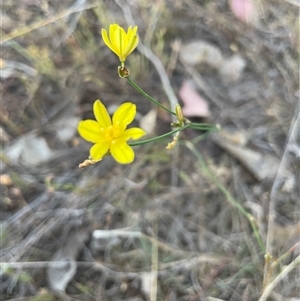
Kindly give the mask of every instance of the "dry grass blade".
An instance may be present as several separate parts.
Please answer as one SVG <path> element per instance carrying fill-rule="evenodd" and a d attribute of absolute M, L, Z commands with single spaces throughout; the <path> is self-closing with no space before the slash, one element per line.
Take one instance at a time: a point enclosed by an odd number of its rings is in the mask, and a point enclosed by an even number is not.
<path fill-rule="evenodd" d="M 256 17 L 249 22 L 238 15 L 235 6 L 245 1 L 154 0 L 150 1 L 23 0 L 19 1 L 3 1 L 1 30 L 0 137 L 1 144 L 0 185 L 0 234 L 1 256 L 0 295 L 3 300 L 170 300 L 193 300 L 270 301 L 293 300 L 297 294 L 299 259 L 299 158 L 299 106 L 298 19 L 297 0 L 251 1 Z M 136 156 L 132 165 L 119 165 L 109 155 L 96 163 L 88 159 L 90 144 L 79 137 L 77 127 L 79 120 L 94 119 L 92 105 L 99 98 L 112 114 L 121 103 L 130 101 L 136 104 L 137 116 L 134 127 L 141 121 L 149 131 L 149 137 L 166 137 L 172 118 L 169 112 L 155 106 L 116 73 L 120 61 L 102 41 L 101 28 L 107 29 L 112 22 L 126 27 L 137 24 L 140 43 L 139 51 L 133 51 L 126 60 L 132 81 L 167 108 L 174 108 L 183 82 L 195 82 L 195 93 L 205 100 L 206 114 L 200 113 L 191 101 L 188 113 L 194 125 L 199 122 L 217 124 L 228 131 L 227 138 L 218 135 L 212 136 L 203 128 L 187 128 L 181 132 L 175 149 L 165 150 L 170 140 L 164 139 L 133 147 Z M 266 237 L 267 242 L 268 262 L 264 262 Z M 48 269 L 55 284 L 47 283 Z M 86 240 L 72 234 L 68 229 L 80 233 Z M 51 286 L 65 292 L 53 293 Z M 267 158 L 276 158 L 272 165 Z M 81 161 L 85 169 L 77 168 Z"/>
<path fill-rule="evenodd" d="M 8 35 L 7 35 L 3 32 L 2 32 L 0 44 L 2 44 L 15 39 L 19 37 L 27 34 L 37 29 L 48 25 L 69 16 L 74 13 L 79 12 L 93 8 L 97 6 L 97 5 L 93 4 L 95 5 L 88 5 L 83 8 L 72 9 L 72 10 L 68 9 L 57 14 L 53 17 L 48 18 L 50 19 L 44 20 L 40 20 L 33 24 L 31 24 L 22 28 L 18 28 L 13 31 Z"/>
<path fill-rule="evenodd" d="M 274 290 L 279 283 L 293 270 L 297 267 L 300 266 L 300 255 L 294 259 L 288 266 L 284 267 L 282 271 L 266 286 L 261 296 L 258 301 L 266 301 L 267 299 Z"/>
<path fill-rule="evenodd" d="M 284 172 L 287 168 L 288 154 L 288 147 L 296 138 L 299 132 L 300 120 L 300 112 L 296 112 L 289 131 L 288 138 L 280 164 L 277 174 L 273 183 L 270 195 L 269 207 L 268 212 L 268 229 L 266 244 L 266 254 L 273 254 L 273 246 L 274 238 L 276 234 L 272 230 L 275 226 L 275 219 L 276 213 L 275 208 L 276 196 L 282 184 Z M 268 270 L 269 266 L 266 263 L 264 274 L 264 287 L 268 284 L 267 280 Z"/>

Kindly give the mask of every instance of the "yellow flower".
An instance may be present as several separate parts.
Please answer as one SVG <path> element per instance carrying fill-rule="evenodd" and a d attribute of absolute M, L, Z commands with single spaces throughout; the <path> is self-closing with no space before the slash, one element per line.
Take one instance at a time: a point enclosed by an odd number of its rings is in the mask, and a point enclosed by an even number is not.
<path fill-rule="evenodd" d="M 104 42 L 120 59 L 121 63 L 124 63 L 128 55 L 137 47 L 139 40 L 137 33 L 138 28 L 136 25 L 133 29 L 130 25 L 126 34 L 124 29 L 117 24 L 111 24 L 109 27 L 109 38 L 106 31 L 106 30 L 102 28 L 102 37 Z"/>
<path fill-rule="evenodd" d="M 134 152 L 127 142 L 130 139 L 137 140 L 146 134 L 145 131 L 137 127 L 126 129 L 129 124 L 134 120 L 136 113 L 136 105 L 130 102 L 123 103 L 114 113 L 112 119 L 110 117 L 105 107 L 100 100 L 96 100 L 93 106 L 93 110 L 96 120 L 88 120 L 80 121 L 78 127 L 78 132 L 82 138 L 95 144 L 90 148 L 90 158 L 95 161 L 99 161 L 109 152 L 116 161 L 122 164 L 128 164 L 134 161 Z"/>

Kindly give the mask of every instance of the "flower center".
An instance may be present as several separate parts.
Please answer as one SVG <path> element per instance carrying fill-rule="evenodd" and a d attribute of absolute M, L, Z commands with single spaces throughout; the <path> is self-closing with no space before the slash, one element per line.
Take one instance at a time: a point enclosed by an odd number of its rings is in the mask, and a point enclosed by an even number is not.
<path fill-rule="evenodd" d="M 112 125 L 105 129 L 104 130 L 104 136 L 107 142 L 113 143 L 115 139 L 116 139 L 120 136 L 121 132 L 120 126 L 116 124 L 114 125 Z"/>

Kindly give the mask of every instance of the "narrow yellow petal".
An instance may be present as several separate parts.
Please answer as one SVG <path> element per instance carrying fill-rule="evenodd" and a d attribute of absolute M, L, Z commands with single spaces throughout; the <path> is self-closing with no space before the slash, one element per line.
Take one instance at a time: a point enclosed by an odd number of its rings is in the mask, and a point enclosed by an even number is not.
<path fill-rule="evenodd" d="M 107 46 L 109 48 L 118 56 L 121 62 L 125 62 L 126 58 L 137 46 L 139 40 L 137 34 L 137 25 L 133 29 L 131 25 L 126 32 L 122 27 L 117 24 L 111 24 L 109 27 L 109 33 L 107 34 L 106 30 L 102 28 L 102 37 L 104 42 Z"/>
<path fill-rule="evenodd" d="M 117 109 L 114 113 L 112 118 L 114 126 L 115 125 L 123 125 L 125 129 L 127 125 L 131 123 L 134 119 L 136 114 L 136 105 L 130 102 L 125 102 L 127 103 L 124 103 L 119 107 Z"/>
<path fill-rule="evenodd" d="M 129 26 L 127 34 L 127 39 L 129 40 L 134 36 L 136 35 L 138 27 L 136 25 L 133 29 L 132 26 Z"/>
<path fill-rule="evenodd" d="M 125 48 L 127 47 L 127 36 L 125 31 L 121 26 L 120 29 L 120 33 L 121 31 L 120 38 L 120 56 L 122 56 Z"/>
<path fill-rule="evenodd" d="M 90 150 L 90 155 L 91 159 L 96 161 L 101 160 L 104 155 L 108 152 L 109 148 L 109 142 L 102 141 L 104 142 L 97 143 L 92 146 Z"/>
<path fill-rule="evenodd" d="M 98 122 L 97 122 L 94 120 L 86 120 L 84 121 L 80 121 L 77 129 L 81 137 L 89 142 L 95 143 L 101 140 L 101 127 Z"/>
<path fill-rule="evenodd" d="M 146 132 L 140 128 L 136 127 L 126 130 L 120 137 L 120 138 L 125 139 L 127 142 L 130 139 L 136 140 L 141 138 L 142 137 L 146 135 Z"/>
<path fill-rule="evenodd" d="M 120 54 L 120 47 L 119 42 L 120 32 L 119 28 L 115 28 L 114 32 L 113 30 L 110 36 L 110 40 L 112 47 L 113 48 L 115 53 L 119 56 Z"/>
<path fill-rule="evenodd" d="M 110 150 L 112 156 L 118 163 L 123 164 L 128 164 L 133 162 L 135 155 L 133 149 L 122 139 L 117 139 L 112 144 Z"/>
<path fill-rule="evenodd" d="M 127 43 L 126 42 L 126 33 L 124 29 L 122 27 L 118 26 L 119 27 L 116 27 L 110 38 L 111 43 L 114 50 L 118 55 L 120 58 L 122 55 L 123 49 L 126 48 Z"/>
<path fill-rule="evenodd" d="M 133 28 L 132 35 L 135 35 L 137 33 L 138 27 L 139 26 L 136 26 Z"/>
<path fill-rule="evenodd" d="M 132 26 L 129 26 L 127 32 L 127 38 L 129 39 L 132 33 Z"/>
<path fill-rule="evenodd" d="M 139 41 L 138 35 L 136 34 L 137 32 L 138 27 L 136 26 L 132 29 L 131 25 L 128 29 L 127 37 L 127 41 L 128 41 L 126 49 L 124 50 L 123 55 L 127 57 L 137 46 Z"/>
<path fill-rule="evenodd" d="M 137 46 L 139 41 L 139 39 L 138 35 L 136 35 L 132 37 L 123 53 L 123 56 L 127 57 Z"/>
<path fill-rule="evenodd" d="M 105 107 L 101 101 L 100 100 L 96 100 L 93 105 L 93 111 L 96 119 L 100 126 L 100 127 L 105 128 L 109 127 L 111 124 L 111 119 Z"/>
<path fill-rule="evenodd" d="M 118 24 L 111 24 L 109 28 L 109 38 L 111 42 L 115 34 L 115 32 L 119 26 Z"/>
<path fill-rule="evenodd" d="M 107 33 L 105 29 L 102 29 L 102 38 L 107 47 L 116 54 L 118 55 L 118 53 L 114 50 L 112 45 L 107 35 Z"/>
<path fill-rule="evenodd" d="M 111 44 L 108 38 L 107 33 L 105 29 L 103 29 L 101 30 L 102 38 L 105 44 L 106 44 L 109 48 Z"/>

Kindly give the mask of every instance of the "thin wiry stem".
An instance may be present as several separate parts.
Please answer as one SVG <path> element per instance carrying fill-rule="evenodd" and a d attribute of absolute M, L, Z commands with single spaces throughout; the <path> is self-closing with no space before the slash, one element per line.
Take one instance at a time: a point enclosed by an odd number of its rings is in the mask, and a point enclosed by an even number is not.
<path fill-rule="evenodd" d="M 286 146 L 282 158 L 281 162 L 279 167 L 271 190 L 270 197 L 268 215 L 269 215 L 268 222 L 268 229 L 266 241 L 266 255 L 272 254 L 273 243 L 274 237 L 274 231 L 271 230 L 274 228 L 275 220 L 275 203 L 276 195 L 282 183 L 283 177 L 283 171 L 286 167 L 288 156 L 288 145 L 295 139 L 297 135 L 297 131 L 299 131 L 300 117 L 300 113 L 298 109 L 295 114 L 290 129 Z M 264 276 L 263 285 L 264 287 L 267 283 L 270 265 L 266 263 L 264 269 Z"/>
<path fill-rule="evenodd" d="M 165 91 L 170 103 L 171 110 L 175 109 L 175 107 L 178 102 L 178 100 L 171 85 L 171 84 L 165 69 L 159 58 L 154 54 L 150 48 L 144 46 L 140 40 L 138 47 L 136 48 L 146 57 L 152 62 L 157 71 L 162 83 L 164 90 Z M 115 0 L 115 1 L 120 7 L 123 11 L 124 17 L 125 17 L 128 24 L 135 24 L 130 8 L 126 2 L 121 0 Z"/>
<path fill-rule="evenodd" d="M 212 173 L 208 168 L 205 163 L 201 155 L 196 149 L 194 145 L 190 142 L 186 142 L 186 145 L 192 152 L 197 158 L 200 165 L 202 169 L 205 173 L 215 184 L 226 197 L 227 201 L 233 206 L 241 212 L 248 220 L 252 228 L 257 241 L 262 251 L 265 252 L 265 248 L 261 238 L 256 224 L 252 215 L 248 212 L 245 209 L 230 193 L 219 181 Z"/>
<path fill-rule="evenodd" d="M 163 105 L 148 94 L 137 85 L 133 80 L 128 77 L 127 80 L 135 89 L 145 97 L 156 105 L 160 107 L 173 115 L 176 115 L 175 112 L 174 112 Z"/>

